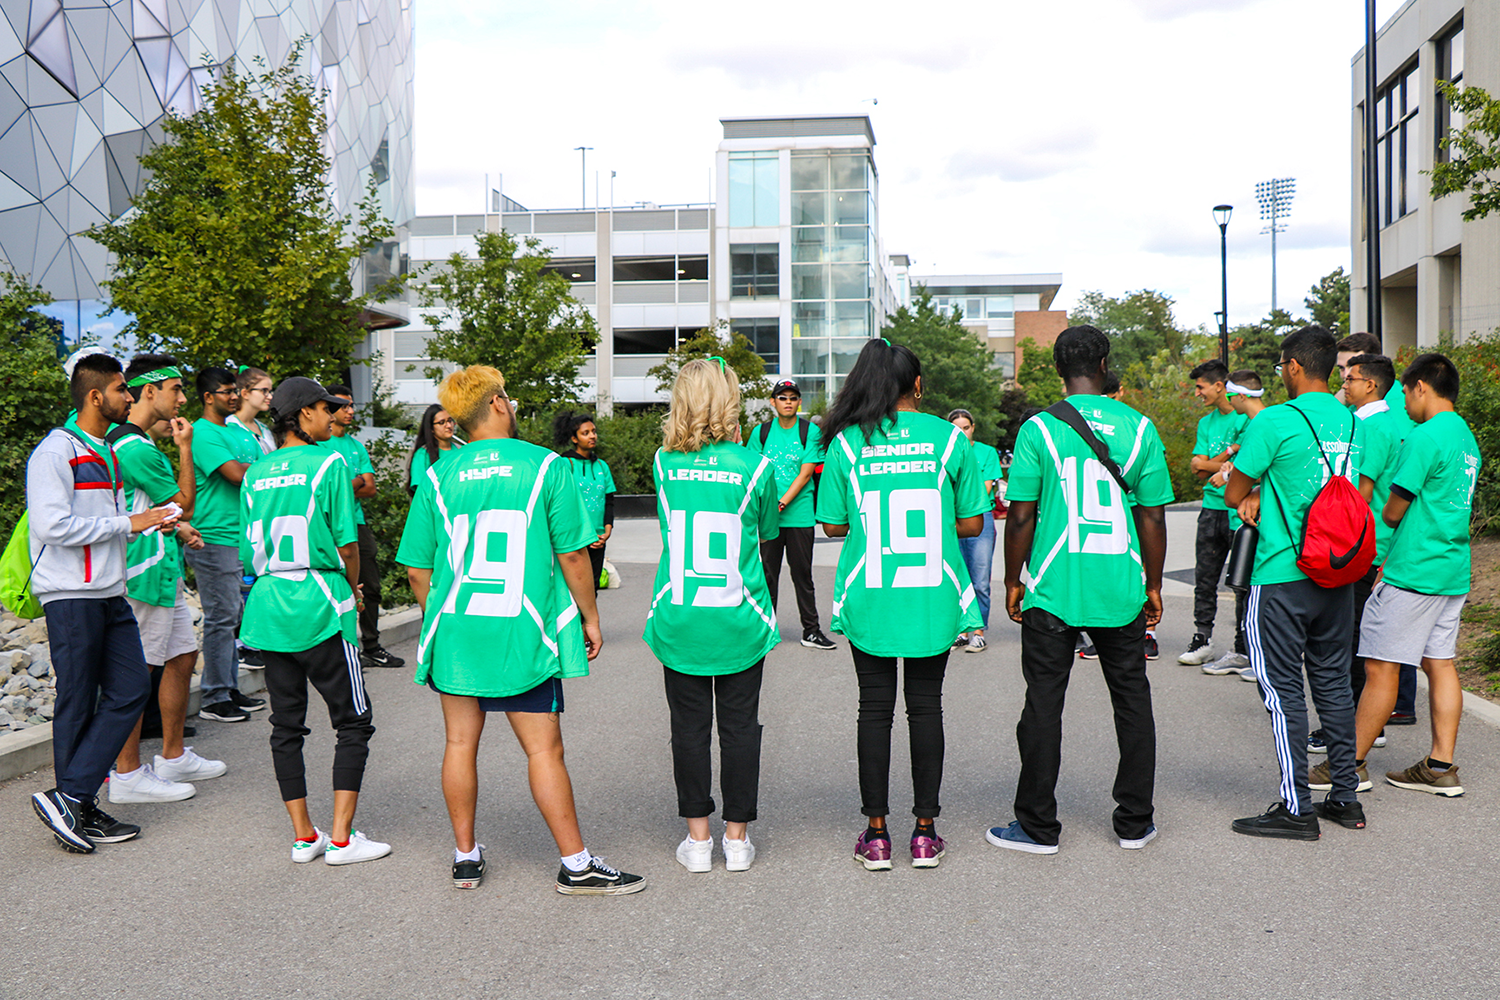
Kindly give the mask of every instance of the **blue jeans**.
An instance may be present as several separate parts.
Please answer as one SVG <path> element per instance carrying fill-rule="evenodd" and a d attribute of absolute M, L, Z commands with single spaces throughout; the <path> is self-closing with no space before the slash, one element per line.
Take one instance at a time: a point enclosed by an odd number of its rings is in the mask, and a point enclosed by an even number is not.
<path fill-rule="evenodd" d="M 210 543 L 200 550 L 184 549 L 185 557 L 194 570 L 203 613 L 201 702 L 205 707 L 229 699 L 229 692 L 238 688 L 238 658 L 235 639 L 243 608 L 240 589 L 241 578 L 244 572 L 237 547 Z"/>
<path fill-rule="evenodd" d="M 959 539 L 959 544 L 978 602 L 983 628 L 988 628 L 991 604 L 991 577 L 996 541 L 996 532 L 993 512 L 986 512 L 983 516 L 983 529 L 978 537 Z"/>

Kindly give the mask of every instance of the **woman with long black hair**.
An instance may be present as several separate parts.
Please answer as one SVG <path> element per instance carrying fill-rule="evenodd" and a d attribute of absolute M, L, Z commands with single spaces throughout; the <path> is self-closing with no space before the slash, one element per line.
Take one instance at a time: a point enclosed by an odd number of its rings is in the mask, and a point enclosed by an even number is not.
<path fill-rule="evenodd" d="M 427 470 L 462 447 L 464 443 L 455 436 L 456 422 L 441 405 L 435 403 L 428 406 L 421 419 L 412 452 L 408 456 L 407 467 L 408 492 L 414 495 L 426 479 Z"/>
<path fill-rule="evenodd" d="M 911 838 L 912 865 L 919 868 L 938 867 L 946 846 L 935 830 L 943 765 L 942 686 L 952 637 L 981 624 L 977 603 L 959 547 L 959 538 L 978 536 L 989 504 L 968 440 L 959 428 L 919 409 L 923 389 L 920 360 L 908 349 L 877 338 L 865 346 L 824 420 L 822 444 L 826 450 L 825 470 L 817 501 L 817 519 L 828 537 L 845 537 L 835 581 L 832 628 L 849 639 L 860 689 L 857 748 L 862 810 L 868 824 L 855 843 L 854 859 L 868 870 L 891 869 L 891 839 L 888 832 L 890 747 L 896 696 L 897 658 L 904 660 L 904 689 L 909 732 L 916 825 Z"/>
<path fill-rule="evenodd" d="M 553 420 L 554 448 L 559 449 L 577 483 L 597 539 L 588 549 L 596 592 L 599 588 L 605 556 L 605 546 L 612 532 L 616 486 L 609 464 L 597 457 L 598 431 L 594 418 L 584 412 L 562 411 Z"/>

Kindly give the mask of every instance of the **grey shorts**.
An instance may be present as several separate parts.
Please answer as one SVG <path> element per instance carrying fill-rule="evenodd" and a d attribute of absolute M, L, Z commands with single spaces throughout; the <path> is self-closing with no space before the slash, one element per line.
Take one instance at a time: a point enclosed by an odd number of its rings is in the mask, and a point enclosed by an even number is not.
<path fill-rule="evenodd" d="M 126 598 L 137 620 L 145 661 L 148 665 L 160 666 L 179 655 L 197 651 L 198 645 L 194 632 L 191 612 L 183 598 L 183 584 L 179 580 L 175 605 L 167 607 L 146 604 L 131 598 Z"/>
<path fill-rule="evenodd" d="M 1437 660 L 1454 659 L 1461 614 L 1467 595 L 1426 595 L 1398 588 L 1381 581 L 1376 584 L 1363 612 L 1358 652 L 1361 657 L 1389 662 L 1416 664 L 1424 657 Z"/>

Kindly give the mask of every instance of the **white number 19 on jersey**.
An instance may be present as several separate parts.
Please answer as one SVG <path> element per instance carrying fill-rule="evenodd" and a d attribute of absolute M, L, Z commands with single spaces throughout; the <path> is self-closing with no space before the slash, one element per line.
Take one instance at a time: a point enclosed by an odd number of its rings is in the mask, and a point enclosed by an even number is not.
<path fill-rule="evenodd" d="M 1068 511 L 1068 552 L 1114 555 L 1126 553 L 1129 548 L 1129 532 L 1126 520 L 1126 509 L 1122 492 L 1114 478 L 1096 458 L 1085 458 L 1080 478 L 1076 457 L 1070 455 L 1062 463 L 1062 487 Z M 1088 537 L 1082 537 L 1086 528 Z"/>
<path fill-rule="evenodd" d="M 739 566 L 742 552 L 742 527 L 738 516 L 727 512 L 701 511 L 693 513 L 690 535 L 688 529 L 687 511 L 671 510 L 668 517 L 668 546 L 670 550 L 670 582 L 672 604 L 681 605 L 685 602 L 687 580 L 722 579 L 724 584 L 698 582 L 691 603 L 695 607 L 737 607 L 743 602 L 745 590 Z M 723 539 L 723 556 L 712 555 L 716 539 Z"/>
<path fill-rule="evenodd" d="M 921 564 L 898 566 L 891 582 L 892 588 L 922 588 L 939 586 L 942 581 L 942 538 L 939 532 L 941 495 L 937 489 L 927 488 L 894 489 L 887 493 L 868 491 L 861 497 L 859 508 L 866 539 L 865 568 L 865 588 L 878 589 L 884 586 L 884 555 L 921 555 Z M 909 522 L 914 514 L 920 521 L 919 533 L 912 534 Z"/>

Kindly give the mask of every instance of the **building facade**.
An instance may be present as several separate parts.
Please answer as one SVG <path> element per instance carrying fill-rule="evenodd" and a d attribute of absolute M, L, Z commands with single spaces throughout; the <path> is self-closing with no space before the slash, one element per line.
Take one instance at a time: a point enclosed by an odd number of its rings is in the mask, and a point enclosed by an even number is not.
<path fill-rule="evenodd" d="M 1380 242 L 1380 298 L 1384 349 L 1392 355 L 1402 346 L 1433 346 L 1446 332 L 1462 338 L 1500 328 L 1500 216 L 1467 222 L 1461 218 L 1470 201 L 1464 193 L 1433 199 L 1427 172 L 1446 155 L 1442 144 L 1457 123 L 1437 91 L 1439 81 L 1450 80 L 1500 94 L 1500 0 L 1408 0 L 1378 32 L 1376 46 L 1377 92 L 1375 157 L 1379 206 L 1374 230 Z M 1365 54 L 1362 49 L 1353 59 L 1351 132 L 1352 228 L 1351 330 L 1368 330 L 1365 195 Z"/>
<path fill-rule="evenodd" d="M 377 181 L 385 215 L 399 225 L 413 215 L 413 61 L 411 0 L 0 0 L 0 259 L 60 300 L 48 311 L 64 321 L 66 337 L 73 340 L 99 311 L 100 282 L 107 276 L 107 254 L 82 231 L 124 213 L 144 182 L 138 158 L 163 137 L 162 122 L 168 113 L 190 114 L 200 106 L 200 87 L 231 57 L 242 70 L 254 71 L 257 56 L 273 67 L 283 64 L 299 38 L 309 38 L 303 61 L 322 86 L 327 117 L 333 203 L 342 210 L 353 209 L 371 176 Z M 398 266 L 395 242 L 373 254 L 367 266 L 378 271 Z"/>
<path fill-rule="evenodd" d="M 993 365 L 1009 379 L 1014 379 L 1018 361 L 1017 346 L 1029 337 L 1039 344 L 1050 343 L 1066 325 L 1066 313 L 1050 308 L 1061 287 L 1062 274 L 1040 274 L 910 276 L 909 285 L 925 287 L 940 314 L 946 316 L 957 312 L 962 318 L 962 323 L 988 347 L 994 358 Z"/>

